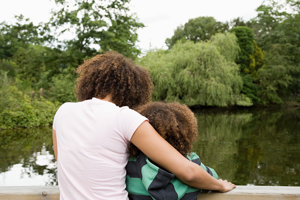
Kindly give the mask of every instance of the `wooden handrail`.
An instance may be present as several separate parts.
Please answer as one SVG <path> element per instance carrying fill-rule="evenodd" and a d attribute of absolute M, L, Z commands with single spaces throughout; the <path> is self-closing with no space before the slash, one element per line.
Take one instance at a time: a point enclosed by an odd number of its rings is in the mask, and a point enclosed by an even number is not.
<path fill-rule="evenodd" d="M 237 188 L 229 192 L 225 193 L 219 193 L 215 192 L 206 194 L 200 194 L 198 198 L 200 200 L 300 200 L 300 187 L 280 186 L 237 186 Z M 59 200 L 59 191 L 58 187 L 54 186 L 2 186 L 0 189 L 0 200 Z"/>

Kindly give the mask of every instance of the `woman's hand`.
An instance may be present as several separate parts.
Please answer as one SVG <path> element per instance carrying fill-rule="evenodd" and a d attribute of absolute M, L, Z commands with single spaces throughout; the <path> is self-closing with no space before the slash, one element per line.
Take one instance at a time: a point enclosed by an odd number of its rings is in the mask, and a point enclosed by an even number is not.
<path fill-rule="evenodd" d="M 218 181 L 219 181 L 222 186 L 222 188 L 218 191 L 221 192 L 227 192 L 232 190 L 237 187 L 235 186 L 237 185 L 232 184 L 234 183 L 229 182 L 226 180 L 219 179 Z"/>

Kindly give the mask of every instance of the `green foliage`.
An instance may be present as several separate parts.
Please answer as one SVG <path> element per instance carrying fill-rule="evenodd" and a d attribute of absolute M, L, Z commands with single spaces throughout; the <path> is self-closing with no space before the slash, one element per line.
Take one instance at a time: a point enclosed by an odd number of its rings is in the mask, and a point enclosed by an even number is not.
<path fill-rule="evenodd" d="M 275 87 L 277 88 L 271 91 L 277 90 L 277 95 L 280 99 L 286 96 L 295 96 L 299 95 L 300 89 L 299 78 L 300 80 L 300 56 L 299 58 L 300 50 L 300 26 L 299 1 L 295 0 L 286 0 L 284 3 L 272 0 L 268 0 L 257 9 L 258 15 L 253 21 L 253 27 L 256 39 L 258 43 L 268 55 L 268 61 L 266 58 L 267 65 L 280 66 L 285 69 L 282 71 L 276 71 L 283 77 L 289 77 L 288 86 L 281 88 Z M 273 81 L 277 83 L 277 80 Z"/>
<path fill-rule="evenodd" d="M 285 62 L 281 62 L 287 69 L 289 74 L 292 79 L 288 87 L 288 91 L 289 91 L 291 95 L 298 94 L 299 96 L 300 90 L 300 81 L 299 83 L 300 77 L 300 25 L 300 13 L 290 16 L 285 20 L 278 26 L 278 30 L 280 30 L 280 34 L 279 39 L 274 45 L 270 45 L 269 51 L 273 51 L 275 45 L 282 47 L 277 51 L 279 51 L 280 57 L 284 57 Z M 272 58 L 272 60 L 277 60 L 276 58 Z"/>
<path fill-rule="evenodd" d="M 217 34 L 217 35 L 212 37 L 209 43 L 216 47 L 221 55 L 229 62 L 235 62 L 236 59 L 240 52 L 240 48 L 237 44 L 237 39 L 235 35 L 234 34 L 227 33 L 223 34 Z"/>
<path fill-rule="evenodd" d="M 289 6 L 290 4 L 291 9 L 294 11 L 299 13 L 300 9 L 300 4 L 299 0 L 286 0 L 286 2 Z"/>
<path fill-rule="evenodd" d="M 57 49 L 52 49 L 48 47 L 36 45 L 30 45 L 26 48 L 19 48 L 15 53 L 11 59 L 15 65 L 16 77 L 22 80 L 22 81 L 29 82 L 31 87 L 37 90 L 41 88 L 48 89 L 50 88 L 51 78 L 55 75 L 60 73 L 61 69 L 69 65 L 72 66 L 72 60 L 68 59 L 66 53 L 61 51 Z"/>
<path fill-rule="evenodd" d="M 252 21 L 246 21 L 240 17 L 236 17 L 238 18 L 235 18 L 229 22 L 229 27 L 242 27 L 240 26 L 244 27 L 242 26 L 252 27 Z"/>
<path fill-rule="evenodd" d="M 228 30 L 228 25 L 220 22 L 218 22 L 212 17 L 197 17 L 199 18 L 190 19 L 184 26 L 180 26 L 174 31 L 174 35 L 170 38 L 166 38 L 166 44 L 170 50 L 170 48 L 172 48 L 175 43 L 180 40 L 184 40 L 182 41 L 189 40 L 195 42 L 204 41 L 208 40 L 214 35 L 217 33 L 222 33 Z"/>
<path fill-rule="evenodd" d="M 254 79 L 253 76 L 252 76 L 248 74 L 241 74 L 241 75 L 243 82 L 243 87 L 241 91 L 241 93 L 245 95 L 249 98 L 250 98 L 253 103 L 255 104 L 259 104 L 260 102 L 260 100 L 258 96 L 258 92 L 259 88 L 257 84 L 256 84 Z"/>
<path fill-rule="evenodd" d="M 254 49 L 254 50 L 253 54 L 250 54 L 249 57 L 250 61 L 249 66 L 249 71 L 251 74 L 253 78 L 257 78 L 257 71 L 265 65 L 265 62 L 264 53 L 261 48 L 260 49 L 255 41 L 253 41 Z"/>
<path fill-rule="evenodd" d="M 256 84 L 257 75 L 257 71 L 264 66 L 265 63 L 263 51 L 258 46 L 254 39 L 253 29 L 245 26 L 238 26 L 231 29 L 230 32 L 234 33 L 237 36 L 240 49 L 239 55 L 237 56 L 236 63 L 240 65 L 240 69 L 243 80 L 243 86 L 242 93 L 251 99 L 251 101 L 255 104 L 259 102 L 259 98 L 257 97 L 258 88 Z"/>
<path fill-rule="evenodd" d="M 30 46 L 27 48 L 19 48 L 15 53 L 12 60 L 15 62 L 18 67 L 17 69 L 18 75 L 19 78 L 23 80 L 27 80 L 33 83 L 33 85 L 37 83 L 40 79 L 40 76 L 43 71 L 45 71 L 46 66 L 43 58 L 44 56 L 44 47 L 38 46 Z"/>
<path fill-rule="evenodd" d="M 56 10 L 48 23 L 35 25 L 21 15 L 16 17 L 16 23 L 12 24 L 0 23 L 0 55 L 1 87 L 0 117 L 1 129 L 16 127 L 27 127 L 38 126 L 50 123 L 52 119 L 56 106 L 47 100 L 62 103 L 68 101 L 76 101 L 74 93 L 75 77 L 74 70 L 78 65 L 82 64 L 83 60 L 100 53 L 110 50 L 115 50 L 123 54 L 128 57 L 136 58 L 140 51 L 135 45 L 137 38 L 137 29 L 145 26 L 127 13 L 129 10 L 128 5 L 129 1 L 125 0 L 101 1 L 102 2 L 90 1 L 78 1 L 58 0 Z M 59 33 L 71 35 L 75 35 L 72 39 L 68 39 L 64 41 L 59 41 Z"/>
<path fill-rule="evenodd" d="M 40 99 L 33 99 L 28 95 L 22 92 L 15 86 L 14 86 L 13 82 L 9 80 L 6 74 L 2 72 L 0 82 L 1 80 L 0 91 L 0 129 L 8 129 L 18 127 L 35 127 L 45 125 L 49 125 L 52 121 L 57 108 L 56 105 L 40 97 Z"/>
<path fill-rule="evenodd" d="M 66 44 L 66 48 L 77 55 L 77 61 L 79 64 L 85 59 L 95 55 L 98 51 L 103 52 L 110 50 L 115 50 L 124 55 L 135 59 L 140 52 L 141 51 L 134 46 L 137 40 L 137 29 L 143 27 L 144 25 L 128 14 L 128 0 L 98 1 L 84 1 L 76 0 L 74 1 L 68 0 L 56 1 L 58 7 L 57 11 L 53 12 L 53 15 L 49 25 L 55 29 L 61 29 L 60 33 L 65 33 L 74 34 L 74 37 L 64 42 Z"/>
<path fill-rule="evenodd" d="M 146 56 L 141 59 L 141 64 L 149 68 L 155 88 L 153 98 L 157 100 L 176 101 L 184 103 L 190 106 L 199 105 L 213 106 L 244 105 L 252 105 L 251 101 L 244 96 L 240 95 L 240 91 L 242 87 L 242 80 L 239 74 L 239 67 L 233 62 L 237 53 L 239 48 L 236 42 L 236 37 L 232 34 L 227 34 L 218 34 L 212 37 L 211 41 L 205 42 L 194 43 L 190 41 L 176 43 L 170 51 L 163 51 L 161 50 L 149 52 Z"/>
<path fill-rule="evenodd" d="M 16 76 L 16 72 L 17 66 L 13 61 L 9 60 L 2 59 L 4 60 L 0 60 L 0 71 L 7 72 L 7 76 L 11 77 L 15 77 Z"/>
<path fill-rule="evenodd" d="M 261 68 L 258 72 L 259 92 L 259 96 L 263 104 L 275 103 L 278 104 L 282 103 L 282 100 L 280 96 L 281 90 L 285 90 L 290 84 L 293 79 L 292 78 L 289 72 L 291 66 L 287 65 L 286 57 L 284 56 L 287 54 L 282 54 L 282 50 L 286 48 L 282 45 L 272 45 L 272 48 L 268 51 L 266 51 L 266 59 L 267 61 L 265 66 Z"/>
<path fill-rule="evenodd" d="M 279 25 L 288 17 L 292 14 L 288 13 L 289 7 L 288 9 L 289 5 L 288 3 L 284 4 L 282 4 L 278 1 L 272 0 L 267 0 L 260 6 L 256 9 L 258 13 L 257 17 L 253 19 L 254 25 L 253 23 L 253 28 L 255 33 L 256 39 L 259 45 L 264 47 L 264 49 L 269 48 L 269 45 L 278 41 L 282 39 L 279 35 L 285 30 L 280 30 Z"/>
<path fill-rule="evenodd" d="M 238 39 L 238 43 L 241 50 L 236 60 L 236 63 L 240 65 L 241 72 L 247 73 L 247 74 L 251 73 L 249 68 L 250 62 L 250 54 L 251 56 L 254 52 L 254 47 L 253 43 L 254 39 L 253 30 L 248 27 L 235 27 L 231 29 L 230 32 L 234 33 Z"/>
<path fill-rule="evenodd" d="M 72 102 L 76 101 L 76 98 L 74 93 L 74 89 L 76 81 L 76 76 L 74 70 L 67 68 L 68 69 L 61 70 L 63 71 L 59 74 L 52 77 L 52 82 L 53 84 L 49 91 L 48 97 L 52 99 L 52 100 L 57 101 L 62 104 L 62 103 L 67 102 Z"/>
<path fill-rule="evenodd" d="M 19 15 L 21 16 L 16 16 L 16 20 L 17 20 L 16 24 L 11 25 L 7 24 L 3 23 L 5 22 L 0 23 L 0 59 L 7 59 L 12 57 L 16 52 L 19 48 L 27 48 L 29 44 L 33 44 L 38 45 L 42 44 L 46 41 L 51 42 L 52 37 L 47 34 L 47 27 L 43 27 L 42 25 L 35 25 L 27 19 L 25 19 L 23 15 Z"/>

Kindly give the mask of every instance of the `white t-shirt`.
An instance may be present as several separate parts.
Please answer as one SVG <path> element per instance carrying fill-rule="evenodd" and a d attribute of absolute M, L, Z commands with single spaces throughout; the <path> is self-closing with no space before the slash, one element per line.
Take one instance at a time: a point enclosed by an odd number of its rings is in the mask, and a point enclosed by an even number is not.
<path fill-rule="evenodd" d="M 125 182 L 126 174 L 125 166 L 128 160 L 127 146 L 133 134 L 139 125 L 147 119 L 138 113 L 126 107 L 119 107 L 112 103 L 94 98 L 93 99 L 74 103 L 66 103 L 61 106 L 56 113 L 53 124 L 53 128 L 56 132 L 58 151 L 57 165 L 58 177 L 58 181 L 60 192 L 60 200 L 99 200 L 106 199 L 123 200 L 128 199 Z"/>

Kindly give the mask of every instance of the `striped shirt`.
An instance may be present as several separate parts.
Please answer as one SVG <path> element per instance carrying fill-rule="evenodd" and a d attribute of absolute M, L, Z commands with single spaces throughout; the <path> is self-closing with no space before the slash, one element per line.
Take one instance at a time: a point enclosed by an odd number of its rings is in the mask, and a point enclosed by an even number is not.
<path fill-rule="evenodd" d="M 152 199 L 161 200 L 174 200 L 172 199 L 190 200 L 194 199 L 196 200 L 199 193 L 209 192 L 208 190 L 204 190 L 191 187 L 182 182 L 174 176 L 175 175 L 161 168 L 147 158 L 144 154 L 140 154 L 137 158 L 130 158 L 126 167 L 127 174 L 126 179 L 126 188 L 129 194 L 129 198 L 133 200 L 154 200 Z M 218 179 L 218 176 L 214 169 L 206 166 L 200 161 L 200 159 L 196 153 L 191 153 L 186 157 L 191 161 L 198 164 L 204 169 L 211 175 L 217 179 Z"/>

